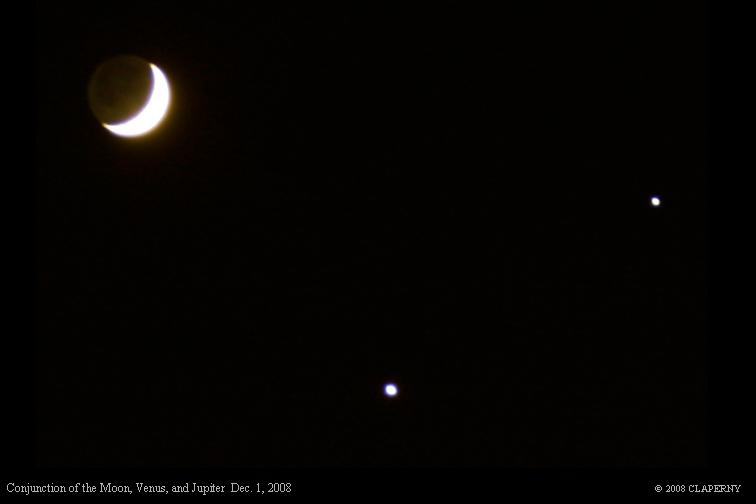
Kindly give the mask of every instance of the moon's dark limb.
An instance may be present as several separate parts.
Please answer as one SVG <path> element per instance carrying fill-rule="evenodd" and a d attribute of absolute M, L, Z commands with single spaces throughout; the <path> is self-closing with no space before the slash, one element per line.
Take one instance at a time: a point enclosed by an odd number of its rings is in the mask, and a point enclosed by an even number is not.
<path fill-rule="evenodd" d="M 142 58 L 127 55 L 111 58 L 99 66 L 90 79 L 88 90 L 88 97 L 90 106 L 95 116 L 103 124 L 115 124 L 123 122 L 131 118 L 140 112 L 149 100 L 152 91 L 153 83 L 152 71 L 148 62 Z"/>

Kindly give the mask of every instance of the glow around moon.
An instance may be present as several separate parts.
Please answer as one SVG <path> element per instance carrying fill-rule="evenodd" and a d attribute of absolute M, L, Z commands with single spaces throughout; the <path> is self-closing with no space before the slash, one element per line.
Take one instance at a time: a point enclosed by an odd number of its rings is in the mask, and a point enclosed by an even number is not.
<path fill-rule="evenodd" d="M 124 122 L 116 124 L 107 124 L 103 123 L 103 126 L 116 135 L 126 137 L 134 137 L 143 135 L 155 128 L 162 120 L 166 115 L 170 102 L 170 89 L 167 79 L 161 70 L 155 64 L 150 64 L 153 80 L 152 92 L 144 108 L 135 116 Z"/>

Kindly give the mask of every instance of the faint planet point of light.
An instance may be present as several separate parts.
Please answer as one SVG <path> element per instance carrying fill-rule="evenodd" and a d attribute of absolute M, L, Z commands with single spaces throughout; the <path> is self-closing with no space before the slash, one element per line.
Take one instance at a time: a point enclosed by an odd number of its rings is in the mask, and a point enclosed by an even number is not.
<path fill-rule="evenodd" d="M 655 207 L 659 207 L 661 204 L 661 198 L 657 196 L 653 196 L 650 201 L 652 206 Z"/>
<path fill-rule="evenodd" d="M 113 134 L 124 137 L 136 137 L 144 135 L 156 128 L 165 117 L 171 101 L 171 94 L 168 81 L 164 73 L 154 64 L 135 56 L 120 56 L 111 59 L 102 64 L 94 74 L 90 83 L 89 96 L 91 108 L 101 125 Z"/>
<path fill-rule="evenodd" d="M 395 397 L 398 393 L 398 389 L 396 385 L 392 384 L 386 384 L 384 388 L 384 392 L 386 396 L 391 397 Z"/>

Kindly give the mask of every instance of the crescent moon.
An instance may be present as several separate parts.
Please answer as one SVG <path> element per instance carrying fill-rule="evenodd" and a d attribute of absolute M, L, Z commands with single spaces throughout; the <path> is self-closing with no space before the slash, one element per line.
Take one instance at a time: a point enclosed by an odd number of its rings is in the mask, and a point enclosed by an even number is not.
<path fill-rule="evenodd" d="M 168 109 L 170 101 L 170 90 L 167 79 L 161 70 L 155 64 L 150 64 L 153 78 L 153 85 L 151 94 L 144 108 L 132 118 L 124 122 L 116 124 L 107 124 L 103 123 L 103 126 L 113 133 L 120 136 L 127 137 L 134 137 L 142 135 L 148 132 L 157 126 L 163 119 Z"/>

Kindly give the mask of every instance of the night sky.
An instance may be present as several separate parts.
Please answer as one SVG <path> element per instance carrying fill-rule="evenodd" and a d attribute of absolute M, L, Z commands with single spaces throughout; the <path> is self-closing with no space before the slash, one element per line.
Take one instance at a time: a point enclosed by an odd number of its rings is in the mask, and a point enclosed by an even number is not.
<path fill-rule="evenodd" d="M 364 8 L 249 2 L 103 2 L 82 8 L 71 2 L 36 2 L 36 364 L 37 462 L 44 466 L 312 467 L 317 466 L 700 466 L 707 460 L 705 8 L 702 2 L 605 2 L 590 7 L 568 2 L 478 10 L 462 2 L 438 2 L 425 9 Z M 87 83 L 100 62 L 120 54 L 136 54 L 164 69 L 173 97 L 167 118 L 155 131 L 138 140 L 114 137 L 98 123 L 87 104 Z M 392 399 L 382 392 L 388 382 L 399 388 Z"/>

